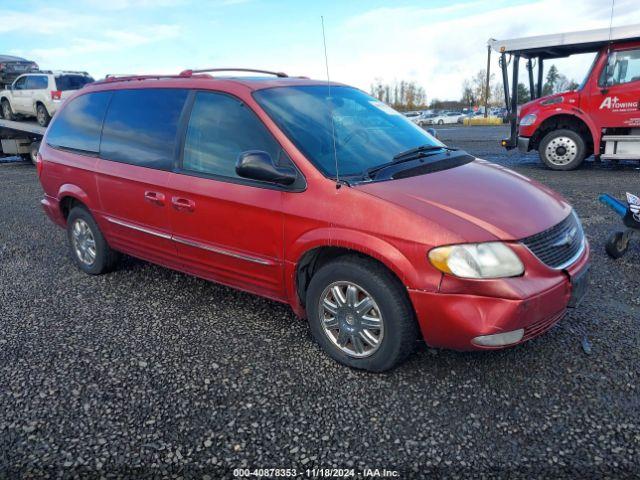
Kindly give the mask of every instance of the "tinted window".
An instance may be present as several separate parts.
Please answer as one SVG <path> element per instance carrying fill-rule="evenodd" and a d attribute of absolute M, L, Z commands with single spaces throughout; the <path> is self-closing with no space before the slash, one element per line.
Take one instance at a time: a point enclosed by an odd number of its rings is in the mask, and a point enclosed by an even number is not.
<path fill-rule="evenodd" d="M 197 93 L 186 135 L 182 168 L 189 170 L 228 177 L 238 177 L 235 171 L 236 162 L 240 153 L 249 150 L 261 150 L 269 153 L 276 163 L 289 162 L 280 146 L 257 117 L 245 104 L 230 96 L 212 93 Z"/>
<path fill-rule="evenodd" d="M 179 89 L 146 89 L 142 90 L 119 90 L 115 91 L 105 119 L 99 156 L 106 159 L 147 167 L 167 170 L 172 168 L 179 121 L 188 91 Z"/>
<path fill-rule="evenodd" d="M 45 89 L 48 87 L 48 79 L 46 76 L 38 75 L 33 75 L 28 77 L 27 76 L 26 89 L 30 90 Z"/>
<path fill-rule="evenodd" d="M 112 92 L 97 92 L 79 96 L 72 100 L 56 115 L 47 135 L 47 143 L 54 147 L 59 147 L 95 153 L 99 151 L 101 127 Z"/>
<path fill-rule="evenodd" d="M 60 91 L 75 90 L 82 88 L 85 85 L 94 81 L 92 77 L 81 75 L 60 75 L 55 78 L 56 86 L 56 90 Z"/>

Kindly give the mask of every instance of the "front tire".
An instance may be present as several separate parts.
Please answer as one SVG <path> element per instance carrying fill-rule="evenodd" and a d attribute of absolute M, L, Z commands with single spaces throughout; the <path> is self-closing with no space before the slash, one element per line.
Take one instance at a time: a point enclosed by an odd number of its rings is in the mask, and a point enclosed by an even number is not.
<path fill-rule="evenodd" d="M 84 207 L 78 206 L 73 208 L 69 214 L 67 221 L 67 234 L 69 242 L 71 256 L 78 267 L 84 272 L 91 275 L 98 275 L 112 270 L 118 259 L 118 254 L 110 248 L 105 239 L 97 224 L 90 213 Z"/>
<path fill-rule="evenodd" d="M 586 155 L 586 146 L 584 138 L 578 133 L 572 130 L 566 129 L 561 129 L 552 131 L 546 134 L 541 141 L 538 149 L 541 160 L 547 167 L 553 170 L 564 170 L 564 171 L 576 169 L 583 161 Z"/>
<path fill-rule="evenodd" d="M 10 103 L 7 99 L 3 99 L 1 104 L 3 117 L 7 120 L 15 120 L 15 116 L 12 110 Z"/>
<path fill-rule="evenodd" d="M 377 372 L 388 370 L 400 364 L 414 349 L 418 332 L 413 310 L 405 289 L 396 277 L 382 265 L 370 259 L 355 255 L 341 257 L 321 267 L 312 278 L 306 295 L 306 305 L 311 333 L 315 340 L 333 359 L 349 367 Z"/>
<path fill-rule="evenodd" d="M 36 116 L 38 124 L 43 127 L 47 127 L 50 123 L 51 117 L 46 107 L 42 103 L 38 103 L 36 107 Z"/>

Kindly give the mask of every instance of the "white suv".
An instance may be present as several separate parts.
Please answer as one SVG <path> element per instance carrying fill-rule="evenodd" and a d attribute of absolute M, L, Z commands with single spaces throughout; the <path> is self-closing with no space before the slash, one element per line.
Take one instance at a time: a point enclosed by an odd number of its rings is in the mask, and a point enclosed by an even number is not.
<path fill-rule="evenodd" d="M 35 116 L 40 126 L 47 126 L 57 109 L 61 105 L 63 100 L 75 90 L 82 88 L 86 84 L 95 80 L 85 72 L 65 71 L 40 71 L 25 74 L 18 77 L 9 88 L 0 92 L 0 103 L 2 115 L 6 120 L 14 120 L 16 115 Z"/>

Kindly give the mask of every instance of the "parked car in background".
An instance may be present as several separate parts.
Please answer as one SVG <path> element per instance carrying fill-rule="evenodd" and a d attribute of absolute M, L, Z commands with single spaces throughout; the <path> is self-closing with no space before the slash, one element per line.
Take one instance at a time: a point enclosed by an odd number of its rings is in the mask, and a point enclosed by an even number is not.
<path fill-rule="evenodd" d="M 458 118 L 457 123 L 462 124 L 464 123 L 464 119 L 469 118 L 471 118 L 475 116 L 476 112 L 472 111 L 467 111 L 469 112 L 464 113 L 459 117 Z"/>
<path fill-rule="evenodd" d="M 434 125 L 433 124 L 433 119 L 439 114 L 433 113 L 424 113 L 417 119 L 416 123 L 420 126 Z"/>
<path fill-rule="evenodd" d="M 70 254 L 78 268 L 91 276 L 112 270 L 120 252 L 292 305 L 297 314 L 308 319 L 312 336 L 331 358 L 351 367 L 377 371 L 390 369 L 409 355 L 420 337 L 430 346 L 469 350 L 485 350 L 515 345 L 542 334 L 582 299 L 586 287 L 589 247 L 578 218 L 569 204 L 547 187 L 460 150 L 449 148 L 388 106 L 356 88 L 275 73 L 273 79 L 215 77 L 189 71 L 169 78 L 133 77 L 95 83 L 75 93 L 64 104 L 44 136 L 36 167 L 44 192 L 42 207 L 56 224 L 66 229 Z M 264 318 L 264 334 L 277 338 L 282 329 L 275 324 Z"/>
<path fill-rule="evenodd" d="M 431 120 L 433 125 L 453 124 L 458 122 L 458 120 L 464 115 L 460 112 L 454 112 L 448 111 L 450 112 L 445 112 L 435 115 Z"/>
<path fill-rule="evenodd" d="M 42 126 L 47 126 L 61 103 L 69 95 L 94 80 L 87 72 L 65 71 L 40 71 L 19 76 L 9 88 L 0 92 L 0 104 L 2 115 L 5 119 L 12 120 L 18 115 L 36 117 L 38 123 Z"/>
<path fill-rule="evenodd" d="M 38 70 L 38 65 L 34 62 L 20 57 L 5 55 L 0 55 L 0 89 L 4 88 L 9 85 L 20 75 L 24 73 Z"/>
<path fill-rule="evenodd" d="M 413 122 L 418 124 L 420 118 L 422 114 L 422 112 L 418 111 L 407 111 L 409 112 L 404 112 L 403 115 Z"/>

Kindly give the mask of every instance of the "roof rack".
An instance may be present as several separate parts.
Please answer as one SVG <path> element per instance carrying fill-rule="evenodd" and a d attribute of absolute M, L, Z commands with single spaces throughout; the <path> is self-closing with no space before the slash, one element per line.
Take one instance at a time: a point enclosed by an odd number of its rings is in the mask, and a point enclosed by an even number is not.
<path fill-rule="evenodd" d="M 227 71 L 232 72 L 232 71 L 241 72 L 261 73 L 276 76 L 280 78 L 286 78 L 289 76 L 283 72 L 277 72 L 265 70 L 244 68 L 209 68 L 211 69 L 206 69 L 190 70 L 192 69 L 185 70 L 180 73 L 180 76 L 185 76 L 189 77 L 195 73 L 223 72 Z"/>
<path fill-rule="evenodd" d="M 130 74 L 126 75 L 112 74 L 107 74 L 104 79 L 94 82 L 93 85 L 99 84 L 119 82 L 132 81 L 140 81 L 150 79 L 162 79 L 181 78 L 185 78 L 185 75 L 169 75 L 165 74 L 147 75 L 134 75 Z"/>
<path fill-rule="evenodd" d="M 190 78 L 196 75 L 212 72 L 237 71 L 245 72 L 262 73 L 276 76 L 280 78 L 288 78 L 288 74 L 281 72 L 274 72 L 265 70 L 241 68 L 212 68 L 214 69 L 184 70 L 179 75 L 163 74 L 149 74 L 145 75 L 125 74 L 107 74 L 104 79 L 94 82 L 93 85 L 97 85 L 107 83 L 133 81 L 140 81 L 150 79 L 167 79 Z M 205 77 L 208 75 L 200 75 Z"/>
<path fill-rule="evenodd" d="M 39 70 L 28 73 L 54 74 L 53 75 L 75 74 L 89 76 L 88 72 L 84 71 L 62 70 L 52 70 L 49 69 L 45 70 Z"/>
<path fill-rule="evenodd" d="M 43 70 L 39 69 L 25 72 L 27 74 L 51 74 L 56 75 L 71 74 L 75 74 L 89 76 L 88 72 L 84 71 L 61 70 L 53 70 L 47 69 Z"/>

